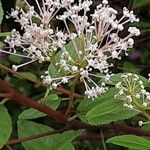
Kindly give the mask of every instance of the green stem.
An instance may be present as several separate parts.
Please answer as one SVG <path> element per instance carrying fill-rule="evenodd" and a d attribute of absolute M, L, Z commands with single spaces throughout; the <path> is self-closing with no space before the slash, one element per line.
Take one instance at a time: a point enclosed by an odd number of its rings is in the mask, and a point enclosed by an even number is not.
<path fill-rule="evenodd" d="M 47 88 L 45 93 L 44 98 L 45 98 L 49 95 L 50 89 L 51 88 Z"/>
<path fill-rule="evenodd" d="M 150 115 L 146 112 L 144 108 L 142 107 L 141 106 L 134 98 L 132 95 L 133 103 L 140 112 L 149 120 L 150 120 Z"/>
<path fill-rule="evenodd" d="M 70 122 L 76 118 L 78 117 L 75 115 L 73 117 L 72 115 L 69 119 L 68 117 L 68 122 Z"/>
<path fill-rule="evenodd" d="M 150 122 L 150 115 L 144 110 L 143 109 L 142 113 Z"/>
<path fill-rule="evenodd" d="M 0 103 L 0 105 L 6 104 L 4 103 L 7 102 L 9 99 L 10 101 L 10 98 L 6 98 L 8 97 L 4 98 Z"/>
<path fill-rule="evenodd" d="M 77 75 L 73 81 L 70 86 L 70 93 L 68 107 L 66 113 L 67 116 L 69 117 L 69 116 L 71 109 L 73 106 L 74 94 L 73 96 L 75 89 L 75 87 L 77 83 L 79 78 L 79 74 L 77 74 Z"/>

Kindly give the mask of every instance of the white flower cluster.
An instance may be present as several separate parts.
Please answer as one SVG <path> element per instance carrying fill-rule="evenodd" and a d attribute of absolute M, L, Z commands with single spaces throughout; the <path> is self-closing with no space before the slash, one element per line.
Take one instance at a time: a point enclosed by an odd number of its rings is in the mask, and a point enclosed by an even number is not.
<path fill-rule="evenodd" d="M 149 108 L 150 104 L 150 93 L 144 89 L 144 85 L 142 80 L 135 74 L 129 73 L 125 75 L 123 75 L 121 76 L 123 81 L 116 84 L 116 88 L 120 91 L 115 95 L 115 98 L 120 100 L 123 101 L 123 105 L 131 109 L 138 111 L 140 111 L 140 108 L 146 109 Z"/>
<path fill-rule="evenodd" d="M 112 65 L 109 60 L 114 58 L 121 59 L 121 53 L 123 52 L 127 55 L 128 48 L 132 48 L 134 43 L 133 36 L 137 36 L 140 35 L 140 31 L 135 27 L 129 27 L 128 30 L 129 34 L 124 36 L 118 36 L 123 33 L 125 25 L 130 22 L 138 22 L 139 20 L 133 13 L 133 11 L 129 11 L 127 8 L 123 8 L 123 16 L 118 19 L 117 15 L 118 11 L 109 6 L 107 0 L 103 0 L 101 4 L 97 6 L 94 13 L 89 16 L 90 7 L 92 4 L 92 0 L 79 0 L 77 4 L 72 0 L 42 0 L 42 4 L 39 4 L 38 0 L 35 0 L 38 9 L 37 13 L 34 8 L 35 7 L 29 5 L 29 3 L 25 0 L 26 4 L 29 6 L 29 10 L 26 12 L 21 9 L 17 7 L 10 15 L 12 17 L 21 24 L 22 29 L 25 31 L 23 35 L 19 35 L 21 34 L 15 30 L 12 31 L 12 35 L 6 38 L 5 42 L 9 44 L 10 51 L 0 50 L 0 52 L 4 52 L 12 54 L 31 59 L 30 61 L 25 63 L 18 66 L 13 65 L 13 69 L 17 70 L 21 66 L 31 63 L 34 61 L 38 61 L 41 63 L 45 61 L 48 61 L 54 65 L 58 70 L 61 75 L 58 77 L 53 77 L 47 72 L 42 78 L 44 83 L 49 85 L 54 88 L 63 83 L 64 84 L 78 76 L 80 80 L 84 83 L 85 87 L 85 94 L 90 98 L 94 98 L 103 93 L 107 90 L 107 89 L 104 83 L 97 84 L 93 78 L 95 77 L 104 78 L 109 81 L 109 69 Z M 54 17 L 59 20 L 63 21 L 66 28 L 66 32 L 59 31 L 58 29 L 54 30 L 51 26 L 51 22 Z M 57 16 L 57 13 L 62 7 L 64 11 L 62 15 Z M 68 23 L 74 26 L 74 30 L 73 32 Z M 35 18 L 39 19 L 40 23 L 34 22 Z M 69 39 L 69 44 L 66 44 Z M 59 54 L 59 59 L 53 57 L 58 57 Z M 94 70 L 96 73 L 92 74 Z"/>
<path fill-rule="evenodd" d="M 12 30 L 11 35 L 6 37 L 5 41 L 9 46 L 9 53 L 7 50 L 6 53 L 8 53 L 13 54 L 24 58 L 28 58 L 32 61 L 30 61 L 24 64 L 20 65 L 17 66 L 13 65 L 13 69 L 16 70 L 24 65 L 26 65 L 35 61 L 39 61 L 39 63 L 50 60 L 50 55 L 57 50 L 58 46 L 57 42 L 58 44 L 63 43 L 64 45 L 66 39 L 63 33 L 62 32 L 57 30 L 55 32 L 51 27 L 51 22 L 54 17 L 59 10 L 61 5 L 59 1 L 60 0 L 42 0 L 42 7 L 39 3 L 38 0 L 35 0 L 38 9 L 39 10 L 35 11 L 34 7 L 29 5 L 29 3 L 25 0 L 24 0 L 29 7 L 28 11 L 26 12 L 22 9 L 17 6 L 16 9 L 12 9 L 12 13 L 5 17 L 8 17 L 6 18 L 12 17 L 14 18 L 16 22 L 20 23 L 21 27 L 21 28 L 24 32 L 24 34 L 20 36 L 20 33 L 14 29 Z M 35 20 L 39 20 L 37 21 L 41 23 L 36 23 Z M 0 50 L 0 52 L 4 52 L 4 50 Z"/>

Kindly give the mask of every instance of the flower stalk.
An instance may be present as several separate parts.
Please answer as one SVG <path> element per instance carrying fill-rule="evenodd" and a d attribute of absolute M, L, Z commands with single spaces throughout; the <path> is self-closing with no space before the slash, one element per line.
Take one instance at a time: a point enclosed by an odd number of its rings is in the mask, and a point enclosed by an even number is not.
<path fill-rule="evenodd" d="M 78 73 L 75 78 L 70 85 L 70 90 L 71 92 L 70 93 L 68 105 L 66 112 L 66 114 L 69 118 L 70 116 L 70 112 L 73 107 L 74 107 L 74 102 L 73 104 L 74 100 L 74 96 L 73 95 L 75 91 L 75 87 L 78 82 L 80 76 Z"/>

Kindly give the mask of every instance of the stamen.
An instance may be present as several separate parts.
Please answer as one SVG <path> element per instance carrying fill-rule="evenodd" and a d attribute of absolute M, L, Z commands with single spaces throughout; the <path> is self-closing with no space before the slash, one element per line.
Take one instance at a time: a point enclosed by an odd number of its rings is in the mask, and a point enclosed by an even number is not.
<path fill-rule="evenodd" d="M 5 54 L 10 54 L 14 55 L 25 58 L 30 58 L 31 60 L 31 57 L 19 54 L 7 51 L 0 49 L 0 52 L 7 53 Z"/>
<path fill-rule="evenodd" d="M 43 12 L 39 4 L 38 0 L 35 0 L 36 3 L 40 12 L 40 13 L 43 18 Z"/>
<path fill-rule="evenodd" d="M 13 65 L 12 68 L 14 71 L 17 71 L 18 69 L 19 68 L 29 64 L 37 60 L 33 60 L 19 65 Z"/>
<path fill-rule="evenodd" d="M 146 124 L 150 124 L 150 121 L 146 122 L 140 121 L 138 123 L 139 126 L 142 126 Z"/>

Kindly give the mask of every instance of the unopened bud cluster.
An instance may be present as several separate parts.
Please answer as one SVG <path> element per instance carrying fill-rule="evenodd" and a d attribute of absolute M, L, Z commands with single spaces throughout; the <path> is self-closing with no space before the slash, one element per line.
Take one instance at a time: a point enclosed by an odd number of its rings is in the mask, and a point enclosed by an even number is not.
<path fill-rule="evenodd" d="M 6 37 L 5 41 L 8 45 L 9 51 L 4 50 L 0 50 L 0 52 L 3 52 L 16 55 L 28 59 L 26 63 L 18 65 L 13 65 L 13 68 L 16 72 L 18 68 L 36 61 L 40 63 L 47 61 L 55 67 L 61 76 L 57 77 L 53 77 L 47 70 L 45 75 L 41 76 L 44 84 L 49 84 L 52 88 L 56 88 L 61 84 L 65 84 L 79 76 L 79 81 L 83 82 L 85 86 L 85 95 L 90 98 L 94 98 L 108 90 L 104 82 L 97 84 L 94 78 L 105 78 L 105 80 L 109 80 L 110 74 L 109 68 L 113 66 L 110 60 L 116 58 L 121 60 L 121 54 L 124 53 L 128 56 L 128 49 L 133 47 L 134 42 L 133 37 L 140 35 L 140 31 L 135 27 L 129 27 L 125 32 L 125 26 L 127 23 L 138 22 L 139 20 L 133 13 L 133 12 L 124 7 L 122 16 L 118 18 L 118 11 L 108 5 L 108 0 L 103 0 L 96 8 L 93 13 L 89 15 L 90 7 L 93 3 L 92 0 L 79 0 L 76 4 L 74 0 L 44 0 L 40 3 L 36 0 L 35 3 L 38 9 L 37 11 L 25 0 L 24 0 L 29 8 L 27 12 L 20 8 L 13 9 L 11 13 L 8 17 L 14 17 L 16 22 L 20 23 L 21 27 L 25 34 L 22 35 L 14 29 L 11 35 Z M 57 28 L 53 29 L 51 25 L 53 19 L 61 21 L 64 23 L 66 29 L 62 31 Z M 129 94 L 126 99 L 129 99 L 127 104 L 132 105 L 132 99 Z M 61 8 L 64 13 L 61 15 L 57 15 L 57 13 Z M 66 46 L 69 40 L 72 46 L 68 49 Z M 143 105 L 147 104 L 148 95 L 144 100 Z M 70 28 L 69 24 L 74 25 L 74 32 Z M 136 97 L 139 98 L 141 94 L 137 94 Z M 70 54 L 72 49 L 74 55 Z M 143 94 L 145 95 L 148 93 L 145 93 L 143 88 Z M 128 32 L 128 35 L 121 33 Z M 39 19 L 38 23 L 34 22 Z M 58 52 L 59 54 L 59 60 L 58 57 Z M 120 91 L 124 92 L 124 90 Z"/>
<path fill-rule="evenodd" d="M 123 105 L 134 110 L 139 111 L 143 110 L 144 109 L 148 109 L 150 105 L 150 94 L 149 92 L 145 90 L 143 82 L 136 74 L 129 73 L 121 76 L 122 80 L 122 82 L 118 82 L 116 85 L 116 87 L 119 91 L 115 96 L 115 98 L 121 100 L 123 103 Z"/>

